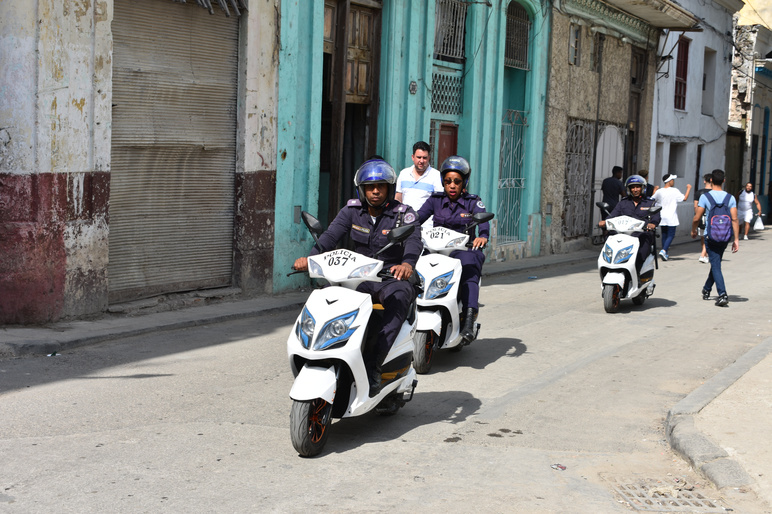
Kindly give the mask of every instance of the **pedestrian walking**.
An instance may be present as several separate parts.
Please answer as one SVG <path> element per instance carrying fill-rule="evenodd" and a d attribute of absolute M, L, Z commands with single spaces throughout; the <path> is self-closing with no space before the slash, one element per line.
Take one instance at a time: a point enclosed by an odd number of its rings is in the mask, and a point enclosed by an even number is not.
<path fill-rule="evenodd" d="M 432 193 L 444 191 L 440 171 L 430 166 L 431 148 L 425 141 L 418 141 L 413 146 L 413 152 L 411 157 L 413 165 L 402 170 L 399 174 L 397 181 L 395 199 L 400 202 L 411 207 L 417 212 Z"/>
<path fill-rule="evenodd" d="M 761 206 L 756 195 L 753 191 L 753 184 L 749 182 L 745 185 L 745 188 L 739 192 L 737 197 L 738 203 L 738 214 L 739 222 L 744 225 L 744 231 L 743 240 L 748 240 L 748 234 L 753 216 L 753 204 L 755 203 L 758 212 L 758 216 L 762 216 Z"/>
<path fill-rule="evenodd" d="M 643 192 L 644 197 L 652 197 L 655 192 L 659 189 L 659 186 L 656 186 L 648 181 L 649 174 L 648 170 L 639 170 L 638 174 L 645 179 L 647 184 L 646 188 Z"/>
<path fill-rule="evenodd" d="M 663 179 L 664 186 L 655 191 L 652 197 L 658 206 L 659 204 L 663 209 L 660 211 L 661 221 L 660 225 L 663 239 L 662 248 L 659 253 L 660 257 L 666 262 L 669 258 L 669 248 L 674 238 L 679 221 L 677 213 L 677 203 L 685 201 L 688 197 L 691 190 L 691 184 L 687 184 L 686 193 L 681 193 L 681 191 L 674 187 L 676 174 L 667 174 Z"/>
<path fill-rule="evenodd" d="M 702 263 L 708 263 L 709 261 L 705 244 L 705 215 L 703 215 L 698 226 L 698 231 L 701 241 L 701 252 L 698 260 Z M 701 196 L 711 190 L 712 176 L 709 172 L 703 175 L 703 189 L 698 190 L 695 194 L 694 205 L 695 213 L 698 206 L 698 203 Z"/>
<path fill-rule="evenodd" d="M 717 169 L 712 172 L 712 181 L 711 190 L 701 196 L 693 219 L 691 233 L 692 238 L 697 238 L 697 229 L 701 216 L 706 212 L 706 236 L 705 243 L 710 265 L 710 270 L 702 291 L 702 299 L 709 300 L 714 283 L 718 293 L 715 306 L 727 306 L 729 302 L 721 266 L 722 258 L 730 239 L 732 240 L 732 253 L 739 251 L 739 224 L 737 216 L 737 206 L 735 197 L 723 191 L 723 185 L 725 174 L 723 170 Z M 726 226 L 731 222 L 731 230 Z"/>

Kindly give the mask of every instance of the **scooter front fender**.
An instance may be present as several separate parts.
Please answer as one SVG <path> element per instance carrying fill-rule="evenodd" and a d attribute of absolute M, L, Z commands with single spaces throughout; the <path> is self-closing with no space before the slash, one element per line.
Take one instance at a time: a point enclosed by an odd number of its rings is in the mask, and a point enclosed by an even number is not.
<path fill-rule="evenodd" d="M 321 398 L 329 403 L 333 403 L 335 396 L 337 383 L 335 367 L 333 365 L 328 368 L 324 367 L 305 365 L 300 371 L 296 377 L 290 392 L 290 398 L 299 401 L 306 401 Z"/>
<path fill-rule="evenodd" d="M 621 288 L 625 287 L 624 286 L 625 280 L 625 276 L 623 273 L 615 272 L 608 272 L 603 278 L 602 282 L 605 286 L 606 284 L 611 285 L 617 285 Z"/>
<path fill-rule="evenodd" d="M 424 310 L 419 310 L 417 316 L 417 330 L 422 331 L 432 331 L 439 335 L 441 333 L 442 325 L 442 316 L 438 311 L 434 310 L 430 311 Z"/>

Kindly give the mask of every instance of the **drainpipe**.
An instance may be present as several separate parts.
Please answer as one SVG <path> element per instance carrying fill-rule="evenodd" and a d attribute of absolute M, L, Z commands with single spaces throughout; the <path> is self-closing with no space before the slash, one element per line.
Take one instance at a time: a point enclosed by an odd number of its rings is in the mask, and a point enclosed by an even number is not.
<path fill-rule="evenodd" d="M 593 154 L 591 168 L 591 173 L 590 194 L 588 199 L 590 210 L 589 209 L 588 236 L 592 239 L 593 223 L 593 212 L 594 208 L 593 200 L 595 191 L 594 186 L 596 176 L 595 171 L 597 155 L 599 124 L 599 112 L 601 100 L 603 68 L 603 51 L 605 38 L 605 34 L 600 31 L 599 36 L 598 61 L 598 85 L 596 109 L 596 116 L 594 130 L 594 137 Z"/>

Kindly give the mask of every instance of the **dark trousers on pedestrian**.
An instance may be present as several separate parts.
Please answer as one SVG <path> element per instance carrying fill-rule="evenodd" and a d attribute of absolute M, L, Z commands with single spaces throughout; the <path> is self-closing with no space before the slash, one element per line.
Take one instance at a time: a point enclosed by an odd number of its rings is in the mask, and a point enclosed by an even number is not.
<path fill-rule="evenodd" d="M 670 246 L 675 236 L 677 226 L 672 226 L 662 225 L 660 226 L 662 233 L 662 249 L 667 254 Z"/>
<path fill-rule="evenodd" d="M 725 250 L 728 244 L 727 242 L 716 242 L 706 237 L 705 241 L 706 249 L 710 265 L 710 270 L 707 279 L 703 288 L 706 291 L 711 292 L 714 282 L 719 295 L 727 294 L 721 267 L 722 258 Z"/>
<path fill-rule="evenodd" d="M 375 351 L 376 357 L 385 358 L 397 336 L 407 316 L 409 308 L 416 295 L 414 288 L 407 280 L 388 279 L 381 282 L 364 282 L 357 287 L 357 291 L 371 295 L 373 302 L 382 304 L 384 308 L 383 315 L 383 324 L 378 335 Z"/>
<path fill-rule="evenodd" d="M 485 260 L 485 256 L 482 251 L 474 250 L 458 250 L 451 253 L 450 257 L 455 258 L 460 260 L 462 267 L 459 289 L 459 298 L 464 309 L 468 308 L 479 309 L 479 286 L 482 266 Z"/>

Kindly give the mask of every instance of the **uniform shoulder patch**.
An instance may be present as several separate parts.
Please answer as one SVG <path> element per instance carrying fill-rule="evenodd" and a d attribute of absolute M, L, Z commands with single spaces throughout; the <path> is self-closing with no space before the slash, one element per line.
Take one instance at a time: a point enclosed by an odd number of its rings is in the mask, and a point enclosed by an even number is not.
<path fill-rule="evenodd" d="M 416 216 L 413 212 L 409 212 L 405 214 L 404 219 L 405 223 L 410 224 L 416 221 Z"/>
<path fill-rule="evenodd" d="M 476 204 L 478 208 L 483 209 L 485 209 L 485 206 L 482 200 L 478 200 Z"/>
<path fill-rule="evenodd" d="M 350 207 L 361 207 L 361 201 L 358 199 L 350 199 L 349 201 L 348 199 L 347 206 Z"/>

